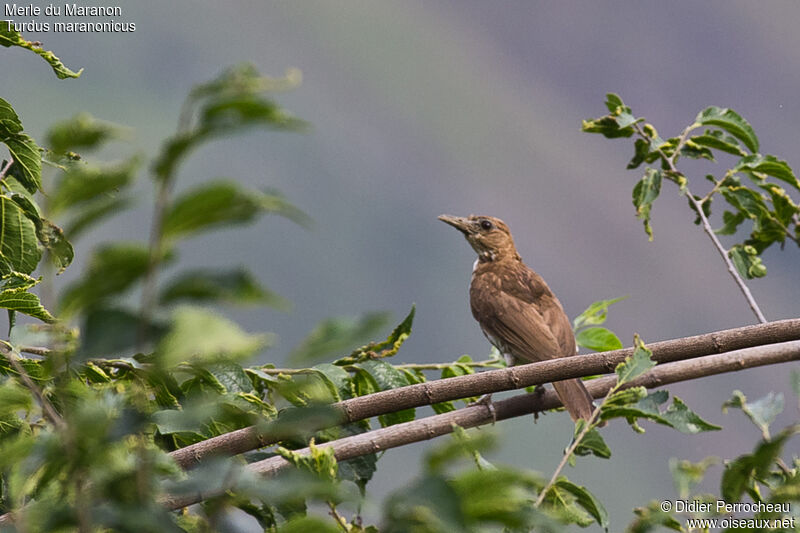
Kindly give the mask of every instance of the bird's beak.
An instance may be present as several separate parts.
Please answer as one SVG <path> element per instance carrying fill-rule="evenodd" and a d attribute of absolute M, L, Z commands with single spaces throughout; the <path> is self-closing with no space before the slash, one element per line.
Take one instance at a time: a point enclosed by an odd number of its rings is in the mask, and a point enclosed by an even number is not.
<path fill-rule="evenodd" d="M 464 217 L 460 217 L 449 215 L 440 215 L 438 219 L 454 227 L 466 235 L 466 234 L 470 232 L 471 224 L 468 218 Z"/>

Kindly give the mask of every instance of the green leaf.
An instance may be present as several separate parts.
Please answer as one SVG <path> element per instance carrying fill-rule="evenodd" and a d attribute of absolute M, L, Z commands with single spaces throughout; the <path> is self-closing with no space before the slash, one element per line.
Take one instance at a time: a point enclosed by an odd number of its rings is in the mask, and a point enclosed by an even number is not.
<path fill-rule="evenodd" d="M 611 458 L 611 451 L 598 431 L 594 428 L 589 430 L 575 449 L 575 454 L 579 456 L 585 456 L 590 454 L 605 459 Z M 585 426 L 585 422 L 581 418 L 576 424 L 573 439 L 576 438 Z"/>
<path fill-rule="evenodd" d="M 689 498 L 692 488 L 703 479 L 706 471 L 710 466 L 719 464 L 722 461 L 717 457 L 712 456 L 695 463 L 685 460 L 679 460 L 675 458 L 670 459 L 669 463 L 669 467 L 673 477 L 673 482 L 679 498 L 684 499 Z"/>
<path fill-rule="evenodd" d="M 236 360 L 249 357 L 270 343 L 270 336 L 262 334 L 247 334 L 239 326 L 225 318 L 202 308 L 184 307 L 176 310 L 169 330 L 158 344 L 157 354 L 161 363 L 166 367 L 171 367 L 183 362 L 199 363 L 226 360 Z"/>
<path fill-rule="evenodd" d="M 753 246 L 737 244 L 728 250 L 728 254 L 740 274 L 748 279 L 760 278 L 766 276 L 767 270 L 756 250 Z"/>
<path fill-rule="evenodd" d="M 634 144 L 635 148 L 635 153 L 633 157 L 626 167 L 628 169 L 634 169 L 639 167 L 643 162 L 652 163 L 660 158 L 658 151 L 653 149 L 653 145 L 650 141 L 640 138 L 635 140 Z"/>
<path fill-rule="evenodd" d="M 662 418 L 672 427 L 685 434 L 694 434 L 702 432 L 721 430 L 721 427 L 709 423 L 705 421 L 692 411 L 678 397 L 673 397 L 673 402 L 666 411 L 662 414 Z"/>
<path fill-rule="evenodd" d="M 577 333 L 576 338 L 577 344 L 588 349 L 600 352 L 615 350 L 623 347 L 622 343 L 616 335 L 608 329 L 601 327 L 591 327 L 581 330 Z"/>
<path fill-rule="evenodd" d="M 56 215 L 74 207 L 96 202 L 101 198 L 107 198 L 115 196 L 120 190 L 131 184 L 140 164 L 139 158 L 132 158 L 122 163 L 102 167 L 82 165 L 72 166 L 57 183 L 53 190 L 49 191 L 49 200 L 48 207 L 51 214 Z"/>
<path fill-rule="evenodd" d="M 358 367 L 371 375 L 377 385 L 379 390 L 388 390 L 406 386 L 410 384 L 404 373 L 382 360 L 370 360 L 357 364 Z M 379 420 L 383 427 L 410 421 L 415 419 L 415 409 L 411 408 L 379 416 Z"/>
<path fill-rule="evenodd" d="M 738 156 L 746 156 L 747 152 L 743 150 L 735 138 L 727 135 L 723 132 L 718 130 L 706 130 L 704 134 L 690 137 L 690 140 L 696 144 L 703 146 L 720 150 Z"/>
<path fill-rule="evenodd" d="M 753 402 L 748 402 L 744 394 L 737 390 L 733 392 L 732 397 L 723 404 L 723 413 L 731 407 L 740 409 L 762 433 L 769 435 L 769 426 L 783 410 L 784 406 L 784 396 L 780 393 L 770 392 L 765 396 Z"/>
<path fill-rule="evenodd" d="M 250 191 L 240 188 L 235 182 L 218 181 L 201 185 L 177 198 L 165 216 L 163 228 L 164 239 L 172 240 L 215 228 L 252 222 L 260 215 L 266 213 L 274 213 L 305 224 L 307 218 L 299 210 L 279 196 L 258 191 Z"/>
<path fill-rule="evenodd" d="M 29 274 L 38 266 L 42 253 L 38 245 L 35 225 L 26 215 L 25 211 L 13 200 L 5 196 L 0 196 L 0 254 L 11 266 L 16 271 Z"/>
<path fill-rule="evenodd" d="M 384 342 L 370 343 L 357 349 L 348 357 L 338 360 L 336 364 L 344 364 L 370 358 L 383 358 L 390 357 L 396 354 L 401 346 L 410 335 L 415 313 L 415 307 L 413 304 L 411 310 L 401 323 L 396 326 Z"/>
<path fill-rule="evenodd" d="M 74 150 L 91 149 L 97 148 L 107 141 L 122 137 L 123 133 L 121 128 L 113 124 L 97 120 L 88 113 L 80 113 L 69 119 L 53 124 L 46 133 L 47 145 L 51 151 L 58 153 L 63 153 Z"/>
<path fill-rule="evenodd" d="M 726 210 L 723 214 L 724 227 L 715 230 L 715 233 L 722 235 L 730 235 L 735 234 L 740 224 L 747 218 L 744 212 L 740 211 L 735 214 L 732 212 Z"/>
<path fill-rule="evenodd" d="M 646 507 L 635 508 L 634 513 L 637 517 L 630 525 L 626 531 L 629 533 L 648 533 L 656 530 L 660 526 L 674 531 L 683 532 L 685 531 L 680 521 L 679 521 L 671 515 L 661 510 L 659 501 L 653 501 Z"/>
<path fill-rule="evenodd" d="M 160 303 L 169 305 L 178 302 L 206 302 L 225 303 L 241 305 L 267 305 L 281 309 L 286 309 L 290 306 L 288 301 L 261 286 L 251 273 L 244 269 L 240 269 L 225 271 L 215 271 L 198 269 L 183 273 L 169 283 L 162 291 L 160 297 Z"/>
<path fill-rule="evenodd" d="M 83 205 L 77 214 L 71 218 L 65 226 L 64 232 L 73 240 L 100 220 L 110 215 L 118 214 L 127 208 L 132 202 L 130 198 L 122 197 L 102 197 Z"/>
<path fill-rule="evenodd" d="M 298 468 L 305 469 L 319 476 L 323 479 L 331 481 L 335 481 L 338 468 L 337 462 L 334 456 L 334 448 L 331 446 L 316 446 L 312 438 L 308 448 L 309 454 L 303 454 L 280 447 L 277 450 L 282 457 Z"/>
<path fill-rule="evenodd" d="M 0 130 L 3 136 L 16 134 L 21 132 L 23 128 L 21 121 L 9 102 L 1 98 L 0 99 Z"/>
<path fill-rule="evenodd" d="M 9 172 L 18 179 L 23 186 L 32 194 L 41 188 L 41 167 L 42 163 L 40 149 L 34 140 L 26 134 L 20 133 L 8 136 L 0 133 L 0 141 L 6 145 L 14 162 Z"/>
<path fill-rule="evenodd" d="M 613 304 L 621 301 L 627 298 L 626 296 L 615 298 L 602 300 L 594 302 L 585 310 L 573 320 L 573 327 L 576 331 L 583 327 L 599 325 L 603 324 L 606 320 L 609 306 Z"/>
<path fill-rule="evenodd" d="M 102 307 L 89 309 L 86 313 L 81 330 L 80 345 L 77 355 L 82 359 L 93 357 L 111 357 L 131 353 L 142 338 L 158 340 L 166 332 L 166 326 L 158 322 L 151 322 L 148 327 L 144 327 L 140 316 L 126 309 Z"/>
<path fill-rule="evenodd" d="M 750 124 L 737 113 L 731 109 L 712 106 L 700 112 L 696 117 L 695 122 L 700 125 L 716 126 L 723 129 L 738 139 L 753 153 L 758 152 L 759 144 L 756 134 Z"/>
<path fill-rule="evenodd" d="M 372 312 L 353 318 L 349 317 L 345 318 L 340 317 L 327 319 L 318 324 L 311 332 L 289 355 L 290 360 L 297 363 L 323 359 L 334 353 L 340 353 L 349 349 L 354 345 L 363 341 L 371 336 L 388 322 L 389 313 L 381 312 Z"/>
<path fill-rule="evenodd" d="M 55 322 L 55 318 L 42 306 L 38 296 L 23 289 L 13 289 L 0 291 L 0 308 L 2 308 L 22 313 L 49 323 Z"/>
<path fill-rule="evenodd" d="M 275 88 L 274 81 L 259 75 L 255 68 L 249 65 L 230 68 L 211 82 L 195 87 L 186 103 L 184 118 L 189 119 L 196 106 L 200 107 L 197 119 L 178 134 L 164 143 L 160 154 L 154 164 L 154 171 L 158 180 L 171 180 L 179 163 L 191 151 L 203 143 L 217 136 L 234 133 L 248 127 L 261 125 L 273 129 L 295 131 L 303 128 L 305 123 L 295 118 L 271 101 L 260 96 L 261 92 Z"/>
<path fill-rule="evenodd" d="M 29 50 L 35 53 L 48 62 L 56 75 L 59 79 L 72 78 L 76 78 L 80 76 L 83 70 L 82 68 L 78 72 L 74 72 L 67 68 L 53 52 L 41 49 L 39 43 L 27 41 L 16 31 L 8 23 L 0 24 L 0 46 L 8 47 L 15 46 L 21 47 Z"/>
<path fill-rule="evenodd" d="M 728 502 L 741 501 L 742 494 L 757 480 L 762 479 L 768 474 L 774 463 L 781 453 L 784 445 L 787 440 L 800 430 L 800 426 L 795 425 L 787 428 L 770 441 L 762 441 L 756 448 L 752 454 L 744 454 L 727 464 L 721 480 L 721 494 L 724 500 Z"/>
<path fill-rule="evenodd" d="M 615 368 L 618 379 L 616 388 L 635 379 L 646 372 L 657 363 L 651 359 L 652 352 L 647 348 L 639 336 L 635 334 L 634 341 L 635 350 L 633 354 Z"/>
<path fill-rule="evenodd" d="M 742 158 L 732 169 L 733 172 L 748 171 L 768 175 L 785 182 L 800 190 L 800 183 L 788 163 L 771 155 L 754 154 Z"/>
<path fill-rule="evenodd" d="M 661 171 L 651 168 L 647 168 L 643 177 L 634 187 L 632 195 L 637 217 L 644 222 L 645 231 L 651 241 L 653 238 L 653 233 L 650 224 L 650 212 L 653 202 L 658 196 L 660 192 L 662 177 Z"/>
<path fill-rule="evenodd" d="M 573 483 L 563 476 L 560 476 L 556 482 L 555 485 L 573 495 L 576 499 L 577 503 L 593 517 L 597 523 L 606 531 L 608 531 L 609 525 L 609 519 L 607 511 L 599 500 L 589 491 L 584 487 Z"/>
<path fill-rule="evenodd" d="M 135 242 L 121 242 L 102 246 L 94 250 L 90 259 L 84 278 L 70 285 L 63 294 L 60 301 L 60 307 L 62 315 L 69 316 L 82 309 L 94 307 L 127 290 L 146 273 L 149 260 L 149 251 L 143 244 Z"/>

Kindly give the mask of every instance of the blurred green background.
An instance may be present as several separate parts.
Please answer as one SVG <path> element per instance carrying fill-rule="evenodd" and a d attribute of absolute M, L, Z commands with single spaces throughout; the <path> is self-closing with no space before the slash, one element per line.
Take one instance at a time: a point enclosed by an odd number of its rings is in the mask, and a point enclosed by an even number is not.
<path fill-rule="evenodd" d="M 179 179 L 179 188 L 219 176 L 240 178 L 251 185 L 276 187 L 317 221 L 310 232 L 280 218 L 268 218 L 242 231 L 217 233 L 182 245 L 181 261 L 220 267 L 239 257 L 266 285 L 295 303 L 290 314 L 267 310 L 229 312 L 250 331 L 275 331 L 281 340 L 261 360 L 278 364 L 321 318 L 390 309 L 398 321 L 414 302 L 418 304 L 414 332 L 397 357 L 404 362 L 451 361 L 465 352 L 482 359 L 490 349 L 469 312 L 467 289 L 474 253 L 457 233 L 435 219 L 440 213 L 495 215 L 509 223 L 523 258 L 546 279 L 573 317 L 595 300 L 628 294 L 630 298 L 613 307 L 608 325 L 629 345 L 635 331 L 650 342 L 754 323 L 754 318 L 678 191 L 667 184 L 653 210 L 654 242 L 649 243 L 629 198 L 640 171 L 625 171 L 633 146 L 580 132 L 580 119 L 604 115 L 604 93 L 617 91 L 636 114 L 646 116 L 665 138 L 679 133 L 707 105 L 734 108 L 754 125 L 763 152 L 778 155 L 799 171 L 800 33 L 796 29 L 800 6 L 790 1 L 629 2 L 325 1 L 135 1 L 120 2 L 123 22 L 136 22 L 135 33 L 99 34 L 29 33 L 73 69 L 86 68 L 80 79 L 58 81 L 44 62 L 21 49 L 1 50 L 2 94 L 16 109 L 30 134 L 39 140 L 50 123 L 81 111 L 132 128 L 131 143 L 149 156 L 175 128 L 182 100 L 193 84 L 210 79 L 226 66 L 248 60 L 267 75 L 281 76 L 289 66 L 303 70 L 303 85 L 276 100 L 313 126 L 307 134 L 255 133 L 216 144 L 192 156 Z M 759 434 L 739 413 L 722 414 L 719 407 L 736 387 L 753 399 L 775 390 L 789 394 L 787 366 L 753 370 L 670 387 L 706 420 L 726 426 L 722 432 L 689 437 L 657 426 L 637 437 L 619 423 L 603 431 L 614 453 L 612 460 L 582 459 L 568 477 L 596 491 L 611 514 L 613 530 L 630 521 L 632 507 L 675 496 L 666 462 L 671 456 L 695 460 L 713 454 L 729 458 L 748 450 Z M 543 416 L 535 426 L 530 417 L 498 424 L 502 445 L 489 459 L 551 473 L 572 431 L 565 414 Z M 798 316 L 798 249 L 766 252 L 767 278 L 749 283 L 769 320 Z M 146 239 L 151 211 L 151 184 L 141 179 L 139 207 L 112 220 L 77 244 L 75 264 L 61 276 L 60 287 L 77 276 L 92 245 L 110 239 Z M 377 501 L 416 473 L 425 443 L 387 452 L 370 487 Z M 695 194 L 704 192 L 703 174 L 715 168 L 697 164 L 688 166 Z"/>

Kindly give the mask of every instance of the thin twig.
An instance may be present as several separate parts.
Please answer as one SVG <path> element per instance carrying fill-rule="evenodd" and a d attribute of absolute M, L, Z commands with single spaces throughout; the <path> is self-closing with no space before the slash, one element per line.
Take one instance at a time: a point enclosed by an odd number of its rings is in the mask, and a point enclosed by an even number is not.
<path fill-rule="evenodd" d="M 705 214 L 701 205 L 685 184 L 682 188 L 683 193 L 693 205 L 702 224 L 704 230 L 709 237 L 725 263 L 729 272 L 745 297 L 751 309 L 761 323 L 766 323 L 767 321 L 747 286 L 742 279 L 727 252 L 718 239 Z M 655 148 L 669 168 L 669 172 L 675 177 L 683 175 L 675 167 L 675 159 L 686 140 L 686 135 L 695 127 L 694 123 L 683 132 L 672 155 L 668 157 L 659 146 Z M 634 123 L 634 128 L 643 139 L 650 140 L 641 128 L 638 123 Z"/>
<path fill-rule="evenodd" d="M 595 422 L 598 420 L 602 406 L 613 393 L 617 390 L 617 386 L 613 386 L 608 392 L 601 403 L 595 407 L 589 419 L 585 424 L 581 431 L 573 440 L 570 445 L 564 453 L 561 460 L 557 466 L 547 484 L 542 488 L 536 501 L 534 507 L 538 508 L 545 498 L 547 493 L 555 483 L 559 475 L 570 459 L 577 448 L 586 436 L 594 427 Z"/>
<path fill-rule="evenodd" d="M 25 386 L 36 398 L 42 410 L 44 417 L 58 429 L 65 429 L 65 423 L 54 407 L 41 390 L 34 382 L 23 367 L 18 358 L 18 352 L 12 348 L 9 349 L 8 345 L 3 344 L 3 350 L 4 354 L 11 365 L 17 373 Z"/>
<path fill-rule="evenodd" d="M 13 157 L 9 157 L 9 159 L 4 167 L 0 171 L 0 179 L 4 179 L 6 175 L 11 166 L 14 162 L 14 161 Z"/>

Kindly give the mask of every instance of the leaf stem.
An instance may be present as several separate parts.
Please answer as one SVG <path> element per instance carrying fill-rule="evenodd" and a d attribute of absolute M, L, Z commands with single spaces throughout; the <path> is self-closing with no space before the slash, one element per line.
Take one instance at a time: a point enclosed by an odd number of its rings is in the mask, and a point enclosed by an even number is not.
<path fill-rule="evenodd" d="M 565 451 L 561 460 L 557 466 L 550 479 L 540 492 L 536 501 L 534 507 L 538 508 L 541 504 L 546 496 L 547 492 L 552 488 L 561 472 L 577 448 L 585 437 L 595 426 L 600 414 L 602 407 L 613 393 L 619 388 L 619 383 L 609 389 L 602 402 L 596 406 L 589 419 L 585 424 L 580 433 L 575 437 L 570 445 Z"/>
<path fill-rule="evenodd" d="M 693 205 L 702 223 L 704 230 L 709 237 L 725 263 L 730 274 L 739 288 L 760 323 L 767 323 L 766 319 L 749 289 L 739 274 L 725 249 L 720 242 L 703 210 L 702 205 L 694 196 L 686 185 L 681 188 L 683 193 Z M 682 133 L 678 143 L 672 155 L 668 157 L 659 146 L 655 148 L 673 176 L 682 176 L 675 166 L 675 160 L 689 132 L 696 124 L 692 124 Z M 650 139 L 641 128 L 637 122 L 634 126 L 637 133 L 645 140 Z"/>

